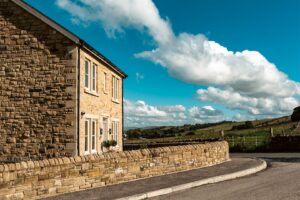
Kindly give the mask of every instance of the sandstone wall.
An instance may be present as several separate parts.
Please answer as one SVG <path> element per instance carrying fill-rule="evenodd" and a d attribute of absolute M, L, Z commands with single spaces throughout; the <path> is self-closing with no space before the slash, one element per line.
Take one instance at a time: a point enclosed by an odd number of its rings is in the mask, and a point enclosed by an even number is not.
<path fill-rule="evenodd" d="M 58 158 L 34 162 L 30 161 L 6 165 L 0 165 L 0 199 L 34 199 L 38 197 L 45 197 L 70 192 L 78 191 L 127 181 L 142 178 L 180 171 L 198 168 L 217 164 L 229 160 L 229 153 L 228 142 L 217 142 L 202 144 L 172 147 L 168 147 L 131 151 L 108 153 L 98 155 Z"/>
<path fill-rule="evenodd" d="M 0 137 L 0 161 L 7 162 L 21 160 L 40 159 L 63 156 L 73 156 L 75 149 L 75 131 L 76 79 L 76 63 L 77 49 L 72 42 L 54 30 L 14 4 L 10 1 L 4 0 L 0 0 Z"/>
<path fill-rule="evenodd" d="M 104 141 L 103 137 L 100 133 L 100 128 L 104 129 L 103 128 L 103 118 L 108 118 L 108 129 L 112 129 L 112 120 L 115 120 L 119 122 L 118 141 L 118 150 L 122 150 L 123 145 L 122 142 L 122 92 L 122 86 L 123 82 L 122 77 L 119 76 L 93 56 L 81 49 L 80 54 L 80 113 L 84 111 L 85 115 L 81 115 L 80 122 L 80 135 L 79 142 L 80 144 L 79 155 L 84 155 L 85 131 L 85 126 L 84 128 L 86 118 L 92 118 L 97 120 L 96 145 L 97 152 L 103 151 L 100 144 Z M 93 64 L 97 64 L 97 88 L 95 93 L 91 92 L 84 87 L 85 73 L 85 61 L 88 60 Z M 118 101 L 112 101 L 112 77 L 113 75 L 119 79 L 119 95 Z M 106 139 L 112 140 L 112 134 L 108 134 L 108 138 Z M 105 75 L 106 73 L 106 83 L 104 83 L 104 79 Z M 104 88 L 104 84 L 106 84 L 106 90 Z"/>

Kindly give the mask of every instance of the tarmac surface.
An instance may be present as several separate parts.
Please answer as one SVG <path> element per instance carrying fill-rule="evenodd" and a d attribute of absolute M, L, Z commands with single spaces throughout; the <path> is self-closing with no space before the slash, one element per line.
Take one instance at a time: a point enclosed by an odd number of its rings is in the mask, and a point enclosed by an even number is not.
<path fill-rule="evenodd" d="M 203 200 L 220 200 L 218 199 L 227 200 L 300 200 L 300 153 L 263 153 L 259 154 L 232 154 L 231 157 L 250 157 L 263 158 L 268 161 L 268 169 L 253 175 L 237 179 L 203 186 L 169 194 L 167 195 L 152 198 L 152 200 L 190 200 L 194 199 Z"/>

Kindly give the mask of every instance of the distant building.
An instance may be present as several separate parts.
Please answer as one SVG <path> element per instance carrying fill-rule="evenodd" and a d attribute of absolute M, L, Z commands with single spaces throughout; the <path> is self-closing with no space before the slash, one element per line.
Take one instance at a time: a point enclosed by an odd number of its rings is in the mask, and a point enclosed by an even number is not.
<path fill-rule="evenodd" d="M 102 151 L 101 142 L 108 140 L 117 140 L 117 150 L 122 150 L 123 108 L 123 80 L 127 75 L 102 55 L 75 35 L 42 14 L 21 0 L 0 0 L 0 140 L 0 161 L 11 161 L 91 154 Z"/>

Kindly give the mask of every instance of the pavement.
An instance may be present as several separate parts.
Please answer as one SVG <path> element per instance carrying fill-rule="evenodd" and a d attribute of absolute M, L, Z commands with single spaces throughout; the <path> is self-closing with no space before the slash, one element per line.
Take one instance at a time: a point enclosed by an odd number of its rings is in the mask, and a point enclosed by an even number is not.
<path fill-rule="evenodd" d="M 296 153 L 232 153 L 230 154 L 231 158 L 254 158 L 263 159 L 268 161 L 269 160 L 276 161 L 280 161 L 295 162 L 300 161 L 300 153 L 294 152 Z"/>
<path fill-rule="evenodd" d="M 260 154 L 232 154 L 231 157 L 250 157 L 263 158 L 268 161 L 268 168 L 256 174 L 237 179 L 206 185 L 200 187 L 192 188 L 178 192 L 172 193 L 166 195 L 150 198 L 152 200 L 191 200 L 195 199 L 200 200 L 243 200 L 300 200 L 300 153 L 262 153 Z"/>
<path fill-rule="evenodd" d="M 176 173 L 148 178 L 115 185 L 108 186 L 72 193 L 65 194 L 53 197 L 47 198 L 47 200 L 71 200 L 84 199 L 93 200 L 99 199 L 103 200 L 118 199 L 136 199 L 134 200 L 149 198 L 174 193 L 187 191 L 188 189 L 211 183 L 216 183 L 222 181 L 229 180 L 249 175 L 254 174 L 266 168 L 266 162 L 262 160 L 249 158 L 242 158 L 238 157 L 232 159 L 232 160 L 218 165 Z"/>

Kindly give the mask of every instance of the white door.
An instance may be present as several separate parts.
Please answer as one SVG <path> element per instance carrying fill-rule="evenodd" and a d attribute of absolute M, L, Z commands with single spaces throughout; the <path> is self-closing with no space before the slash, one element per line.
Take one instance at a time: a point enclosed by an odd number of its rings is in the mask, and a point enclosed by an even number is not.
<path fill-rule="evenodd" d="M 103 118 L 103 127 L 102 125 L 103 129 L 102 138 L 102 142 L 108 140 L 108 118 Z"/>

